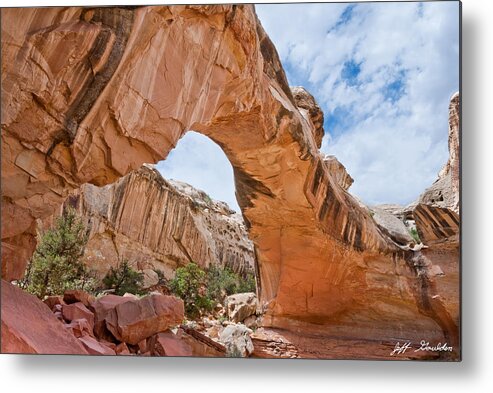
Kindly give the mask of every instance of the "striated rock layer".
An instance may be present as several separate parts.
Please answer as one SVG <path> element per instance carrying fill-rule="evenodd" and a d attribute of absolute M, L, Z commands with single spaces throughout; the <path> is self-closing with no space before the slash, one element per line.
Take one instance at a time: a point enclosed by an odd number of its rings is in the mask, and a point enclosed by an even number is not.
<path fill-rule="evenodd" d="M 422 250 L 422 257 L 427 264 L 434 264 L 438 276 L 430 282 L 440 296 L 444 308 L 441 313 L 448 316 L 448 325 L 457 330 L 460 326 L 460 290 L 459 286 L 460 272 L 460 169 L 459 158 L 460 154 L 459 133 L 460 94 L 456 92 L 451 99 L 449 109 L 449 160 L 439 174 L 437 181 L 420 196 L 412 212 L 416 223 L 416 227 L 421 240 L 428 247 Z"/>
<path fill-rule="evenodd" d="M 119 261 L 126 260 L 141 270 L 153 269 L 162 271 L 167 278 L 171 278 L 176 268 L 193 261 L 205 268 L 209 266 L 229 266 L 234 272 L 243 273 L 254 270 L 254 250 L 241 216 L 230 209 L 225 203 L 211 200 L 208 195 L 184 183 L 165 180 L 158 171 L 151 166 L 146 165 L 106 187 L 99 187 L 89 184 L 84 185 L 66 200 L 64 205 L 74 206 L 87 223 L 90 233 L 84 257 L 85 263 L 102 276 L 112 267 L 116 266 Z"/>
<path fill-rule="evenodd" d="M 35 220 L 52 215 L 70 192 L 86 182 L 103 187 L 142 165 L 163 159 L 187 130 L 199 131 L 220 145 L 233 166 L 238 201 L 256 251 L 260 300 L 265 310 L 264 325 L 289 329 L 300 335 L 335 336 L 345 338 L 403 340 L 458 341 L 456 325 L 436 287 L 430 284 L 433 261 L 424 272 L 412 251 L 402 249 L 377 226 L 367 210 L 341 186 L 320 155 L 320 117 L 310 100 L 293 97 L 275 48 L 259 22 L 252 5 L 219 5 L 209 6 L 2 9 L 2 223 L 2 276 L 8 279 L 20 277 L 34 246 Z"/>

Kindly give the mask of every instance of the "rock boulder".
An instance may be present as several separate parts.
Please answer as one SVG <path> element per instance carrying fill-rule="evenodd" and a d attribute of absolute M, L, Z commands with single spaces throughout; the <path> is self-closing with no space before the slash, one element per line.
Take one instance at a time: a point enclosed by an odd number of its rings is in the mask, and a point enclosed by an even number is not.
<path fill-rule="evenodd" d="M 238 294 L 235 294 L 227 297 L 225 303 L 227 309 L 228 319 L 236 323 L 238 322 L 242 322 L 248 317 L 255 314 L 258 304 L 256 295 L 253 293 L 242 293 Z"/>
<path fill-rule="evenodd" d="M 80 319 L 86 320 L 89 325 L 92 333 L 94 326 L 94 314 L 85 306 L 80 302 L 70 304 L 66 304 L 62 306 L 62 314 L 64 319 L 70 322 Z"/>
<path fill-rule="evenodd" d="M 49 309 L 46 305 L 34 296 L 29 294 L 7 282 L 2 280 L 1 285 L 1 353 L 62 354 L 88 354 L 84 347 L 64 326 Z"/>
<path fill-rule="evenodd" d="M 84 306 L 89 307 L 90 307 L 93 302 L 95 301 L 95 297 L 85 291 L 81 290 L 67 290 L 66 292 L 65 290 L 63 297 L 63 301 L 67 304 L 71 304 L 79 302 L 83 304 Z"/>
<path fill-rule="evenodd" d="M 103 343 L 88 335 L 84 335 L 78 339 L 84 346 L 89 354 L 94 355 L 116 355 L 116 352 L 111 348 Z"/>
<path fill-rule="evenodd" d="M 147 338 L 153 335 L 166 330 L 181 323 L 184 318 L 184 306 L 182 300 L 172 296 L 168 296 L 152 294 L 139 300 L 131 300 L 117 305 L 109 311 L 105 318 L 106 327 L 113 335 L 117 340 L 134 345 Z"/>
<path fill-rule="evenodd" d="M 250 335 L 254 332 L 243 325 L 239 324 L 232 324 L 227 326 L 221 333 L 219 337 L 220 342 L 224 344 L 227 350 L 228 356 L 237 357 L 248 357 L 254 350 L 253 344 Z"/>

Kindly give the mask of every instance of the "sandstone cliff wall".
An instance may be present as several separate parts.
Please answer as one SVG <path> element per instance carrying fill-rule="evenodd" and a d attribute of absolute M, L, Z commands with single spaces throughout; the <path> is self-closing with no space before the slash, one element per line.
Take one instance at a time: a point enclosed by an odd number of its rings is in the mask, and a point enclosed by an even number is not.
<path fill-rule="evenodd" d="M 240 215 L 229 209 L 225 203 L 213 201 L 204 193 L 184 183 L 172 182 L 164 179 L 158 171 L 151 166 L 144 166 L 110 185 L 99 187 L 87 184 L 68 198 L 65 204 L 74 206 L 87 223 L 90 233 L 84 257 L 86 264 L 102 276 L 120 261 L 126 259 L 140 270 L 151 269 L 158 269 L 164 272 L 167 278 L 173 277 L 176 268 L 193 261 L 206 268 L 212 265 L 230 268 L 237 273 L 254 272 L 254 249 Z"/>

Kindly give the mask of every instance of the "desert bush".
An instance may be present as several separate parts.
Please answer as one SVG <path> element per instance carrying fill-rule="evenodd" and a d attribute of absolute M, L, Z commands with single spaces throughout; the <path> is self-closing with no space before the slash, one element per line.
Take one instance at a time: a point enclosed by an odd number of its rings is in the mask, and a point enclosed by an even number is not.
<path fill-rule="evenodd" d="M 223 302 L 224 297 L 238 292 L 238 288 L 239 278 L 237 274 L 236 274 L 228 268 L 223 268 L 215 266 L 211 266 L 207 272 L 207 289 L 209 297 L 217 302 Z"/>
<path fill-rule="evenodd" d="M 411 236 L 415 241 L 417 244 L 421 243 L 421 241 L 418 233 L 416 228 L 411 228 L 409 231 L 409 232 Z"/>
<path fill-rule="evenodd" d="M 143 294 L 144 292 L 143 286 L 144 274 L 133 269 L 129 264 L 127 260 L 123 260 L 116 268 L 111 267 L 107 274 L 103 279 L 104 288 L 114 290 L 114 294 L 122 296 L 126 293 L 131 293 L 137 295 Z"/>
<path fill-rule="evenodd" d="M 256 293 L 256 283 L 255 276 L 253 273 L 249 272 L 247 273 L 246 273 L 245 277 L 240 277 L 239 282 L 238 289 L 237 293 L 252 292 Z"/>
<path fill-rule="evenodd" d="M 26 270 L 25 277 L 18 283 L 21 287 L 42 299 L 49 295 L 60 295 L 70 289 L 83 289 L 90 292 L 94 290 L 95 280 L 81 260 L 88 240 L 88 233 L 81 219 L 77 217 L 75 209 L 69 208 L 56 220 L 54 227 L 41 234 L 39 242 Z"/>
<path fill-rule="evenodd" d="M 178 268 L 174 279 L 170 280 L 169 285 L 172 292 L 177 296 L 183 299 L 185 306 L 185 311 L 190 318 L 195 318 L 202 312 L 212 310 L 215 304 L 223 302 L 225 297 L 235 293 L 246 292 L 255 292 L 255 278 L 253 274 L 249 273 L 243 277 L 230 269 L 212 266 L 206 271 L 200 268 L 197 264 L 192 262 L 185 266 Z"/>
<path fill-rule="evenodd" d="M 196 263 L 191 262 L 185 266 L 177 269 L 174 278 L 169 283 L 170 288 L 173 293 L 184 301 L 186 315 L 192 318 L 198 316 L 202 310 L 211 310 L 213 307 L 213 302 L 207 293 L 207 279 L 206 272 L 199 267 Z"/>
<path fill-rule="evenodd" d="M 228 267 L 220 268 L 222 267 L 211 266 L 207 273 L 207 285 L 209 297 L 217 302 L 222 302 L 225 296 L 228 296 L 236 293 L 251 292 L 255 292 L 256 290 L 255 276 L 251 272 L 247 273 L 243 276 L 234 272 Z"/>

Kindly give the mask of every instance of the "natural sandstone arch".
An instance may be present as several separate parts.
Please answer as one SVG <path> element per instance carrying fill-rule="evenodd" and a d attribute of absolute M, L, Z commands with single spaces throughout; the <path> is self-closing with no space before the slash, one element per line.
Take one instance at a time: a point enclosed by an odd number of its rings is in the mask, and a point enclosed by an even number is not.
<path fill-rule="evenodd" d="M 115 8 L 2 9 L 2 276 L 8 279 L 19 277 L 34 246 L 35 220 L 50 215 L 69 191 L 87 182 L 98 185 L 109 184 L 144 163 L 163 160 L 187 129 L 199 131 L 220 145 L 233 166 L 239 202 L 257 252 L 261 299 L 268 308 L 264 324 L 283 327 L 310 326 L 314 332 L 359 337 L 420 338 L 424 331 L 430 340 L 456 335 L 450 315 L 443 315 L 441 301 L 427 281 L 418 280 L 411 253 L 402 249 L 380 231 L 369 214 L 333 177 L 318 151 L 323 131 L 316 105 L 291 93 L 276 51 L 257 19 L 252 5 Z"/>

